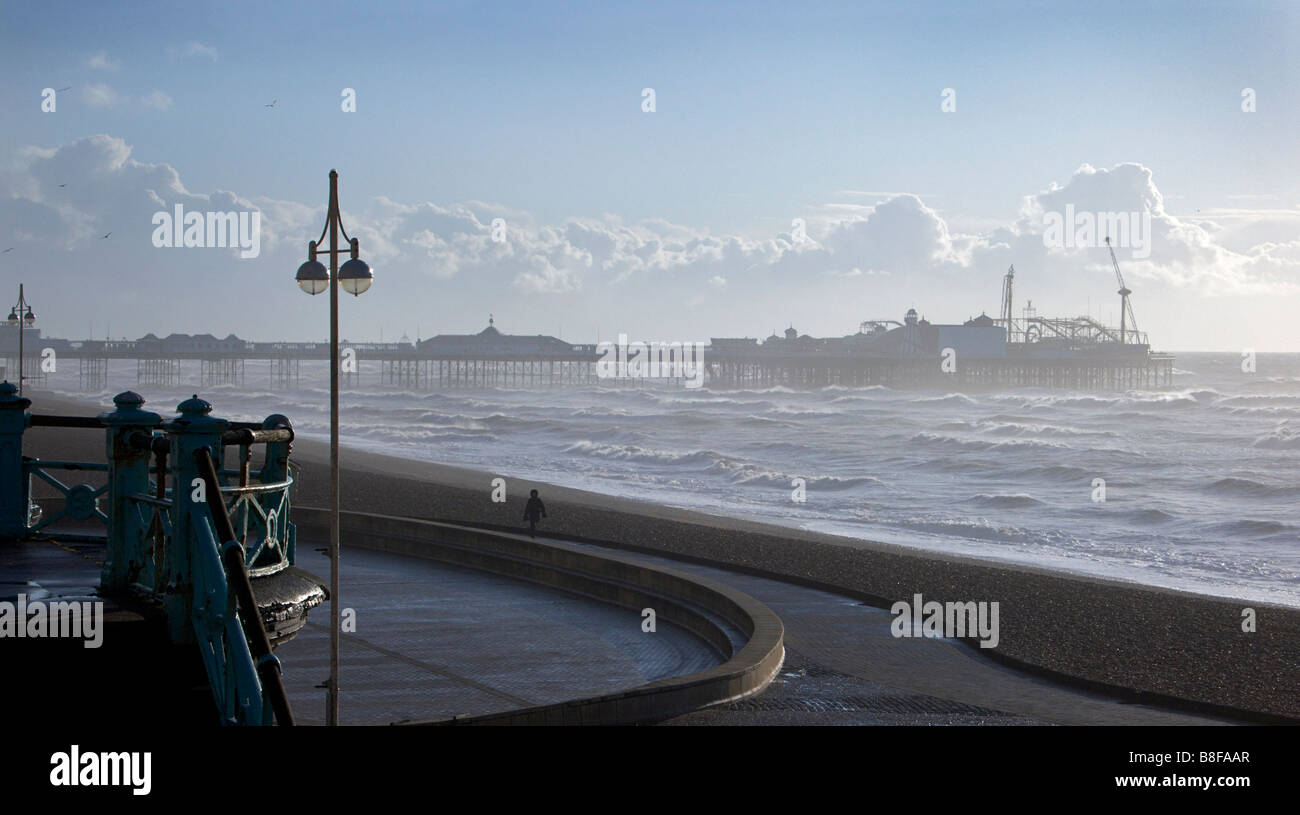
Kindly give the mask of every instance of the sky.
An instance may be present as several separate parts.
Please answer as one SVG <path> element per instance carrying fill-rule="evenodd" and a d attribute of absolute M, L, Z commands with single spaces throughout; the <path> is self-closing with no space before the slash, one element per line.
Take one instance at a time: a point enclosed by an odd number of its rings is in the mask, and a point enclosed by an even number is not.
<path fill-rule="evenodd" d="M 324 225 L 330 169 L 338 169 L 344 225 L 376 273 L 372 290 L 341 305 L 342 336 L 357 341 L 480 331 L 491 313 L 501 331 L 592 342 L 626 332 L 633 340 L 694 341 L 716 336 L 762 337 L 791 325 L 815 336 L 846 336 L 867 319 L 898 319 L 911 306 L 935 323 L 999 313 L 1003 273 L 1016 265 L 1016 314 L 1029 300 L 1038 314 L 1119 320 L 1118 284 L 1094 214 L 1131 213 L 1133 229 L 1115 250 L 1139 326 L 1160 350 L 1300 351 L 1300 3 L 476 3 L 3 3 L 0 17 L 0 287 L 24 285 L 45 334 L 71 338 L 202 332 L 261 340 L 320 340 L 328 335 L 327 299 L 300 293 L 292 277 Z M 257 256 L 226 246 L 159 246 L 159 214 L 259 212 Z"/>

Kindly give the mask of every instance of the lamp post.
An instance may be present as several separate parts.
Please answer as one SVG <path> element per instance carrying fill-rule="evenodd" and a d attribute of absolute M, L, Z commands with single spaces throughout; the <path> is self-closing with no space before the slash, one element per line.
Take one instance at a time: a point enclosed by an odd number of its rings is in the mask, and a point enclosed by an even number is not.
<path fill-rule="evenodd" d="M 19 337 L 18 372 L 18 395 L 22 397 L 24 380 L 23 370 L 24 356 L 24 341 L 25 327 L 33 325 L 35 321 L 35 316 L 30 306 L 25 300 L 23 284 L 20 284 L 19 298 L 18 303 L 14 305 L 7 319 L 9 325 L 18 327 Z"/>
<path fill-rule="evenodd" d="M 339 423 L 339 368 L 338 291 L 340 284 L 346 292 L 358 296 L 369 288 L 374 276 L 368 264 L 359 259 L 359 239 L 348 237 L 342 225 L 338 197 L 338 173 L 331 169 L 328 212 L 325 227 L 317 240 L 309 242 L 308 260 L 299 267 L 296 279 L 302 289 L 312 296 L 321 293 L 328 287 L 330 294 L 330 490 L 331 494 L 329 555 L 330 559 L 330 612 L 332 616 L 330 642 L 330 674 L 327 686 L 326 724 L 330 726 L 338 726 L 339 690 L 339 558 L 340 554 Z M 329 254 L 329 270 L 315 258 L 322 251 Z M 350 258 L 339 269 L 337 256 L 344 251 L 350 252 Z M 346 251 L 339 248 L 339 234 L 349 243 Z M 327 233 L 329 237 L 329 250 L 319 248 Z"/>

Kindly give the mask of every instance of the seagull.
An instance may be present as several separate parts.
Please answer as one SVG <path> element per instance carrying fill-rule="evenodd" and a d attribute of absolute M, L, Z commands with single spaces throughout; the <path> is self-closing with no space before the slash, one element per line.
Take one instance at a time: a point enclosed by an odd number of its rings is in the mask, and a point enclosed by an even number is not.
<path fill-rule="evenodd" d="M 102 239 L 107 239 L 112 233 L 113 232 L 109 232 L 107 233 L 100 238 Z"/>
<path fill-rule="evenodd" d="M 62 92 L 67 91 L 72 89 L 72 85 L 64 88 L 58 89 L 58 92 Z"/>
<path fill-rule="evenodd" d="M 273 99 L 273 102 L 269 104 L 265 104 L 264 107 L 271 108 L 275 107 L 278 101 L 278 97 L 277 99 Z"/>

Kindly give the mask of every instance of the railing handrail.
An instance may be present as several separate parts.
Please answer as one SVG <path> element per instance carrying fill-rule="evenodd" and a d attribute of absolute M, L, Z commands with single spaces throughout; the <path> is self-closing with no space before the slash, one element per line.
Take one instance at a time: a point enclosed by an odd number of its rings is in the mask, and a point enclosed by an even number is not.
<path fill-rule="evenodd" d="M 243 445 L 273 443 L 291 443 L 294 439 L 294 431 L 290 428 L 269 428 L 241 426 L 222 433 L 221 440 L 224 445 Z"/>
<path fill-rule="evenodd" d="M 289 488 L 293 482 L 293 478 L 289 478 L 283 481 L 266 484 L 250 484 L 246 486 L 233 485 L 220 487 L 221 494 L 234 494 L 238 495 L 271 492 L 277 491 Z"/>
<path fill-rule="evenodd" d="M 30 417 L 30 426 L 81 428 L 86 429 L 103 429 L 104 426 L 97 417 L 68 416 L 32 413 Z"/>
<path fill-rule="evenodd" d="M 204 502 L 216 533 L 223 546 L 222 559 L 228 581 L 234 588 L 239 607 L 243 613 L 239 614 L 244 636 L 251 650 L 264 697 L 269 701 L 278 723 L 284 726 L 292 726 L 294 721 L 282 680 L 279 661 L 271 652 L 269 640 L 262 625 L 245 562 L 243 548 L 238 542 L 224 501 Z M 215 466 L 208 447 L 201 447 L 192 454 L 200 476 L 209 494 L 220 495 L 221 491 Z"/>

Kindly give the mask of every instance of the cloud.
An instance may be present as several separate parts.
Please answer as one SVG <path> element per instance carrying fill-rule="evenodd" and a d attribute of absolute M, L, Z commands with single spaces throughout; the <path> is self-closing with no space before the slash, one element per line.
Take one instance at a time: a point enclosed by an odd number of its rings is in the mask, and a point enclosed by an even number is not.
<path fill-rule="evenodd" d="M 780 322 L 819 320 L 846 330 L 866 318 L 897 317 L 911 304 L 933 319 L 961 319 L 997 305 L 1002 273 L 1014 262 L 1017 272 L 1017 305 L 1032 297 L 1041 313 L 1074 314 L 1089 301 L 1113 309 L 1114 274 L 1104 247 L 1045 247 L 1043 214 L 1069 205 L 1095 212 L 1134 209 L 1151 214 L 1153 252 L 1143 261 L 1118 253 L 1143 329 L 1148 315 L 1162 309 L 1183 312 L 1164 327 L 1170 333 L 1199 316 L 1211 320 L 1222 298 L 1294 296 L 1300 286 L 1300 210 L 1231 211 L 1231 217 L 1194 220 L 1170 214 L 1148 168 L 1126 163 L 1105 171 L 1084 165 L 1071 178 L 1025 197 L 1016 219 L 969 231 L 960 230 L 919 196 L 903 193 L 867 206 L 806 212 L 807 238 L 721 234 L 661 219 L 631 221 L 609 214 L 540 223 L 529 213 L 491 202 L 403 202 L 384 197 L 345 202 L 344 223 L 378 276 L 364 307 L 416 321 L 488 311 L 516 315 L 516 325 L 561 314 L 566 322 L 652 335 L 703 330 L 754 334 Z M 178 315 L 242 284 L 261 292 L 270 280 L 288 281 L 324 222 L 324 201 L 281 200 L 227 191 L 191 192 L 171 165 L 136 160 L 125 141 L 102 133 L 59 146 L 19 150 L 0 175 L 0 242 L 40 256 L 52 284 L 74 291 L 93 284 L 108 255 L 115 268 L 131 269 L 130 290 L 175 292 L 177 268 L 184 268 L 193 288 L 164 312 Z M 156 250 L 149 241 L 152 214 L 178 205 L 189 211 L 259 210 L 262 214 L 261 257 L 243 262 L 226 250 Z M 268 296 L 206 328 L 249 336 L 291 335 L 282 298 Z M 195 330 L 196 326 L 162 324 L 124 299 L 121 325 L 138 318 L 140 333 L 151 330 Z M 114 303 L 68 304 L 88 311 L 83 322 Z M 112 245 L 97 236 L 113 231 Z"/>
<path fill-rule="evenodd" d="M 105 51 L 99 51 L 89 56 L 86 60 L 86 65 L 90 68 L 96 70 L 102 70 L 115 71 L 119 69 L 120 63 L 109 58 Z"/>
<path fill-rule="evenodd" d="M 182 44 L 169 46 L 167 50 L 168 54 L 174 57 L 191 58 L 200 57 L 209 59 L 214 62 L 218 60 L 218 52 L 216 48 L 197 41 L 189 41 Z"/>
<path fill-rule="evenodd" d="M 103 108 L 115 106 L 121 100 L 118 95 L 108 84 L 92 83 L 82 87 L 82 99 L 90 106 Z"/>
<path fill-rule="evenodd" d="M 147 109 L 160 110 L 169 110 L 173 105 L 173 99 L 163 91 L 155 90 L 139 98 L 140 104 Z"/>
<path fill-rule="evenodd" d="M 160 111 L 170 109 L 175 101 L 167 94 L 157 89 L 138 98 L 117 93 L 111 86 L 101 83 L 93 83 L 82 87 L 82 100 L 91 107 L 102 108 L 110 108 L 122 105 L 137 104 L 143 109 Z"/>
<path fill-rule="evenodd" d="M 1270 210 L 1221 212 L 1217 217 L 1209 213 L 1192 218 L 1175 216 L 1165 209 L 1165 198 L 1155 185 L 1151 169 L 1137 163 L 1124 163 L 1106 171 L 1084 163 L 1064 186 L 1052 185 L 1048 189 L 1025 198 L 1015 233 L 1042 237 L 1046 215 L 1066 213 L 1068 205 L 1076 212 L 1099 213 L 1135 213 L 1149 219 L 1151 233 L 1144 238 L 1149 245 L 1137 251 L 1117 250 L 1125 273 L 1137 280 L 1156 281 L 1191 290 L 1206 297 L 1252 293 L 1296 291 L 1300 286 L 1300 271 L 1267 236 L 1294 234 L 1294 227 L 1300 218 L 1300 209 L 1281 212 Z M 1094 245 L 1050 249 L 1047 257 L 1056 264 L 1085 262 L 1108 267 L 1109 254 L 1098 250 L 1103 234 L 1096 234 Z M 1222 220 L 1233 224 L 1226 232 Z"/>

